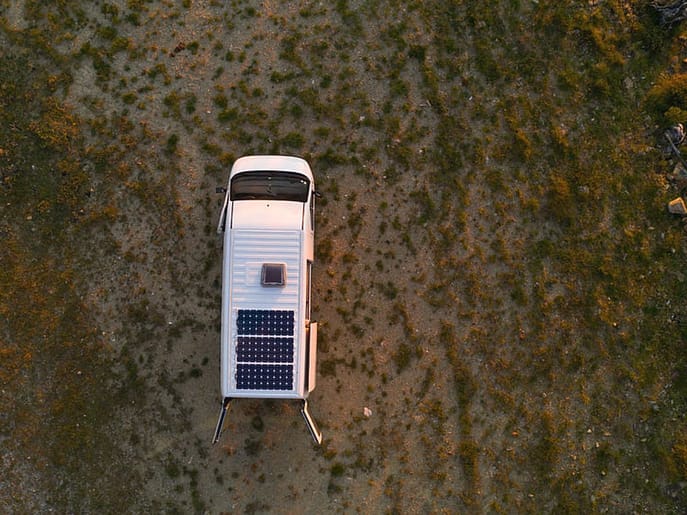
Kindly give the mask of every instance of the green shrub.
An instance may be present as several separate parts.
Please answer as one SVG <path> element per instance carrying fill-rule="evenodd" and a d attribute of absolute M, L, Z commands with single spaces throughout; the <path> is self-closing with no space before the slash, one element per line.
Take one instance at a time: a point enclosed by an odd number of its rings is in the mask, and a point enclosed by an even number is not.
<path fill-rule="evenodd" d="M 675 124 L 687 121 L 687 110 L 684 110 L 678 107 L 673 106 L 668 109 L 664 114 L 664 118 L 667 125 L 675 125 Z"/>
<path fill-rule="evenodd" d="M 687 108 L 687 73 L 683 73 L 670 76 L 662 77 L 650 90 L 647 95 L 647 107 L 649 111 L 660 124 L 667 124 L 673 122 L 672 118 L 677 114 L 681 115 Z"/>
<path fill-rule="evenodd" d="M 574 195 L 571 189 L 569 181 L 565 178 L 560 176 L 552 176 L 550 179 L 550 185 L 546 195 L 546 203 L 544 207 L 545 214 L 555 220 L 561 225 L 565 227 L 570 227 L 576 216 L 576 205 Z"/>
<path fill-rule="evenodd" d="M 298 149 L 302 148 L 305 143 L 305 140 L 302 134 L 297 132 L 290 132 L 281 139 L 281 143 L 285 146 L 291 148 Z"/>
<path fill-rule="evenodd" d="M 345 471 L 345 467 L 343 464 L 336 462 L 331 468 L 331 475 L 334 477 L 339 477 L 343 475 Z"/>
<path fill-rule="evenodd" d="M 176 152 L 179 139 L 178 135 L 174 134 L 171 134 L 167 140 L 166 145 L 166 150 L 168 153 L 172 153 Z"/>

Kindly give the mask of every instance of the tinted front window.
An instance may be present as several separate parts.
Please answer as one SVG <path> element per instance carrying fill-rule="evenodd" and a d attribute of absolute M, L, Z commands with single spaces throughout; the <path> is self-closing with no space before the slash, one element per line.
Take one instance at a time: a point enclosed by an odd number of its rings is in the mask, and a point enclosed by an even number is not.
<path fill-rule="evenodd" d="M 233 178 L 231 182 L 230 197 L 232 201 L 239 200 L 283 200 L 304 202 L 308 201 L 309 185 L 309 178 L 297 173 L 276 171 L 254 171 L 240 173 Z"/>

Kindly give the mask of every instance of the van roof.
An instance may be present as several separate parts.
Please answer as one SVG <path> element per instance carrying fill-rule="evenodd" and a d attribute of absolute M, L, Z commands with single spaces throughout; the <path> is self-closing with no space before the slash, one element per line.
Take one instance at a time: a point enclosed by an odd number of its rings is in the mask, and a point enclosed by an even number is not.
<path fill-rule="evenodd" d="M 229 276 L 231 295 L 229 306 L 230 329 L 227 338 L 232 359 L 228 377 L 230 389 L 235 393 L 261 391 L 289 396 L 297 396 L 299 351 L 303 328 L 297 321 L 301 319 L 301 294 L 302 230 L 233 229 L 230 243 L 232 260 Z M 264 264 L 280 264 L 284 267 L 285 284 L 281 286 L 265 286 L 261 284 Z"/>

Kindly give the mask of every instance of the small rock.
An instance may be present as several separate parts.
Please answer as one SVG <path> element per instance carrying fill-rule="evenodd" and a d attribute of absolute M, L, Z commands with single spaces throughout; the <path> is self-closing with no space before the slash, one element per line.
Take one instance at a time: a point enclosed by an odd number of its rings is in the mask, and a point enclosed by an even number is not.
<path fill-rule="evenodd" d="M 669 202 L 668 207 L 668 211 L 672 214 L 687 215 L 687 207 L 682 197 L 677 197 L 677 198 Z"/>
<path fill-rule="evenodd" d="M 684 126 L 680 123 L 677 124 L 666 131 L 666 135 L 672 142 L 676 147 L 683 143 L 686 135 Z"/>
<path fill-rule="evenodd" d="M 180 42 L 174 49 L 170 54 L 171 57 L 173 57 L 178 53 L 185 49 L 186 47 L 185 43 L 184 42 Z"/>
<path fill-rule="evenodd" d="M 364 407 L 363 410 L 363 415 L 367 418 L 368 418 L 372 415 L 372 411 L 367 407 Z"/>
<path fill-rule="evenodd" d="M 677 163 L 674 168 L 673 171 L 673 176 L 677 178 L 680 178 L 687 177 L 687 171 L 681 163 Z"/>

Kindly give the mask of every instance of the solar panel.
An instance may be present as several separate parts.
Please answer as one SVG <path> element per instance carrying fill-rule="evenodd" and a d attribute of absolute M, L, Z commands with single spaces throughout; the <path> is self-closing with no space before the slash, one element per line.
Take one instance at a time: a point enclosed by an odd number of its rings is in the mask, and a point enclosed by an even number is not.
<path fill-rule="evenodd" d="M 292 389 L 293 379 L 293 365 L 247 364 L 238 364 L 236 377 L 238 389 L 263 390 L 288 390 Z"/>
<path fill-rule="evenodd" d="M 237 340 L 237 362 L 292 363 L 293 361 L 293 338 L 264 337 L 240 336 Z"/>
<path fill-rule="evenodd" d="M 293 335 L 294 329 L 294 311 L 288 310 L 238 310 L 237 331 L 239 335 L 264 335 L 287 336 Z"/>
<path fill-rule="evenodd" d="M 237 318 L 236 356 L 237 360 L 236 375 L 236 384 L 238 389 L 255 390 L 291 390 L 293 386 L 294 336 L 294 310 L 255 310 L 239 309 Z"/>

